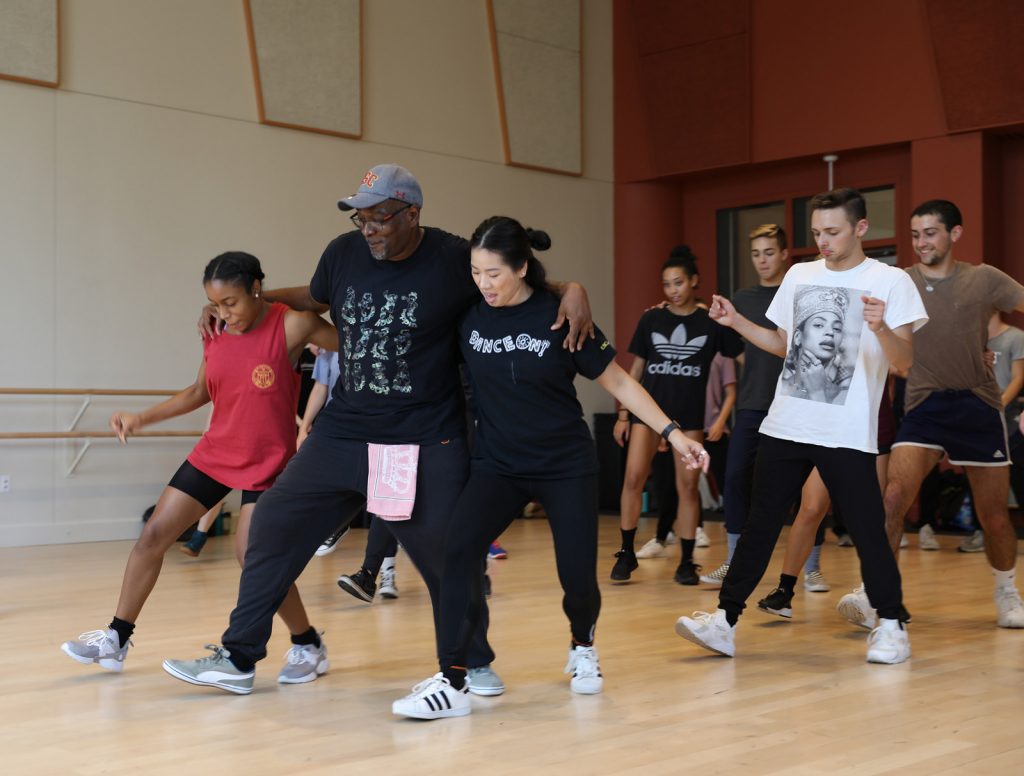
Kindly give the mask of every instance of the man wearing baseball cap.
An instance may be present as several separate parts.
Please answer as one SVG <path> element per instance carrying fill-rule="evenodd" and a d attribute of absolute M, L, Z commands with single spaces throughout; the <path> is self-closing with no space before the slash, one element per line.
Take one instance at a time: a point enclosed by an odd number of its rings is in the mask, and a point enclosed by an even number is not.
<path fill-rule="evenodd" d="M 468 241 L 436 228 L 420 226 L 423 191 L 413 174 L 397 164 L 381 164 L 365 173 L 356 192 L 338 202 L 339 209 L 350 212 L 354 229 L 336 237 L 325 249 L 309 286 L 264 292 L 268 299 L 284 302 L 294 309 L 330 313 L 337 328 L 340 375 L 331 398 L 303 446 L 263 497 L 254 515 L 236 609 L 213 657 L 187 661 L 165 661 L 165 669 L 178 679 L 242 694 L 251 693 L 255 663 L 265 657 L 275 611 L 324 538 L 353 519 L 366 503 L 376 469 L 369 466 L 368 448 L 383 451 L 381 459 L 415 466 L 413 481 L 411 512 L 387 523 L 425 580 L 436 612 L 444 543 L 449 519 L 468 474 L 463 398 L 456 361 L 455 332 L 459 316 L 480 297 L 471 275 Z M 494 655 L 486 639 L 486 604 L 468 654 L 469 691 L 482 695 L 500 695 L 504 684 L 489 667 Z M 576 284 L 566 284 L 555 330 L 568 318 L 571 330 L 563 345 L 573 350 L 593 331 L 585 291 Z"/>

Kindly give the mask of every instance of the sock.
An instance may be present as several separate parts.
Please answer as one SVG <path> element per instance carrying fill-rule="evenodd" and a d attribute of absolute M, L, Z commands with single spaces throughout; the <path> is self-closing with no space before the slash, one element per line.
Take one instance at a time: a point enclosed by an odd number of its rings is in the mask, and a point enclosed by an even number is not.
<path fill-rule="evenodd" d="M 728 548 L 726 562 L 727 565 L 731 563 L 735 550 L 737 544 L 740 537 L 740 533 L 727 533 L 727 538 Z"/>
<path fill-rule="evenodd" d="M 119 640 L 119 647 L 123 647 L 129 640 L 135 628 L 135 624 L 120 619 L 114 616 L 108 627 L 116 632 Z"/>
<path fill-rule="evenodd" d="M 321 640 L 319 635 L 315 629 L 311 626 L 308 630 L 300 634 L 291 634 L 291 644 L 301 646 L 310 645 L 320 649 L 321 645 Z"/>
<path fill-rule="evenodd" d="M 695 548 L 695 539 L 685 539 L 681 538 L 680 541 L 682 548 L 682 561 L 692 561 L 694 548 Z"/>
<path fill-rule="evenodd" d="M 620 529 L 622 540 L 621 549 L 630 552 L 630 553 L 635 552 L 635 540 L 636 528 L 632 529 Z"/>
<path fill-rule="evenodd" d="M 783 590 L 786 594 L 791 595 L 794 593 L 795 586 L 797 582 L 797 577 L 793 575 L 781 574 L 779 581 L 779 588 Z"/>
<path fill-rule="evenodd" d="M 381 569 L 383 571 L 394 569 L 396 560 L 394 555 L 390 557 L 385 557 L 382 564 Z"/>
<path fill-rule="evenodd" d="M 187 543 L 193 545 L 200 545 L 204 544 L 208 536 L 208 533 L 197 529 L 193 531 L 192 535 Z"/>
<path fill-rule="evenodd" d="M 441 672 L 455 690 L 462 690 L 465 685 L 467 672 L 465 667 L 461 666 L 450 666 L 441 668 Z"/>
<path fill-rule="evenodd" d="M 879 617 L 879 627 L 880 627 L 886 630 L 903 630 L 904 628 L 902 622 L 898 619 L 883 618 Z"/>
<path fill-rule="evenodd" d="M 992 572 L 995 580 L 996 589 L 1015 588 L 1015 568 L 1003 571 L 992 568 Z"/>
<path fill-rule="evenodd" d="M 228 651 L 227 652 L 227 656 L 230 663 L 239 671 L 243 673 L 249 673 L 254 672 L 255 662 L 242 656 L 237 656 Z"/>
<path fill-rule="evenodd" d="M 820 565 L 821 545 L 815 545 L 812 549 L 810 554 L 804 566 L 804 573 L 805 575 L 811 572 L 820 571 Z"/>
<path fill-rule="evenodd" d="M 738 621 L 739 615 L 740 614 L 739 610 L 730 606 L 722 606 L 727 621 L 730 626 L 735 627 Z"/>

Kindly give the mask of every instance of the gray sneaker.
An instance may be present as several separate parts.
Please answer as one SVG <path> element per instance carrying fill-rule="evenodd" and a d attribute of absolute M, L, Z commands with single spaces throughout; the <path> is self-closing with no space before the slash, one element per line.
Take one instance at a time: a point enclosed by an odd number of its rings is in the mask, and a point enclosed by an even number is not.
<path fill-rule="evenodd" d="M 501 695 L 505 689 L 503 682 L 490 665 L 481 667 L 469 668 L 467 672 L 467 683 L 470 693 L 481 696 L 494 696 Z"/>
<path fill-rule="evenodd" d="M 133 645 L 130 639 L 123 647 L 119 645 L 119 637 L 113 629 L 89 631 L 80 635 L 77 640 L 64 642 L 61 646 L 61 650 L 70 657 L 78 662 L 85 664 L 99 664 L 102 668 L 116 672 L 122 672 L 124 662 L 128 647 Z"/>
<path fill-rule="evenodd" d="M 244 672 L 237 669 L 229 659 L 230 652 L 223 647 L 210 644 L 205 647 L 214 653 L 210 656 L 194 660 L 164 660 L 163 665 L 164 670 L 175 678 L 192 684 L 215 687 L 237 694 L 250 694 L 253 688 L 254 671 Z"/>
<path fill-rule="evenodd" d="M 327 656 L 326 646 L 321 637 L 321 644 L 319 648 L 312 645 L 293 645 L 286 654 L 286 662 L 279 673 L 278 682 L 291 684 L 312 682 L 329 670 L 330 665 Z"/>

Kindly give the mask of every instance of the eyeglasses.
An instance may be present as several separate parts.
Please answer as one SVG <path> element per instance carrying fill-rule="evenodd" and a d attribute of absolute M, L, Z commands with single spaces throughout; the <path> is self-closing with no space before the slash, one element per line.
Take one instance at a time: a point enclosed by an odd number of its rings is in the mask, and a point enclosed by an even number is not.
<path fill-rule="evenodd" d="M 365 219 L 357 213 L 350 216 L 350 221 L 361 231 L 369 226 L 374 231 L 382 229 L 384 225 L 400 213 L 413 206 L 411 204 L 407 204 L 392 213 L 369 220 Z"/>

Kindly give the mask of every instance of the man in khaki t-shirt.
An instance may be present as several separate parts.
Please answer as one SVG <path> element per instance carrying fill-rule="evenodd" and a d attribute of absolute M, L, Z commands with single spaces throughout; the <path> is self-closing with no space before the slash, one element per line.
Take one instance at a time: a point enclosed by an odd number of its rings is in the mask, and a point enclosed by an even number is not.
<path fill-rule="evenodd" d="M 961 213 L 952 202 L 932 199 L 916 208 L 911 219 L 913 246 L 921 262 L 906 270 L 920 291 L 930 322 L 914 339 L 913 363 L 908 373 L 905 406 L 906 412 L 890 457 L 885 500 L 887 529 L 893 551 L 898 553 L 906 513 L 918 493 L 924 477 L 945 454 L 950 462 L 965 467 L 979 519 L 986 535 L 985 550 L 994 575 L 998 626 L 1024 629 L 1024 607 L 1013 580 L 1018 543 L 1008 515 L 1009 455 L 1000 390 L 992 370 L 983 360 L 988 338 L 988 322 L 994 311 L 1024 310 L 1024 286 L 994 267 L 955 261 L 952 248 L 963 233 Z M 861 590 L 853 592 L 840 601 L 839 611 L 854 623 L 871 626 L 875 616 Z"/>

